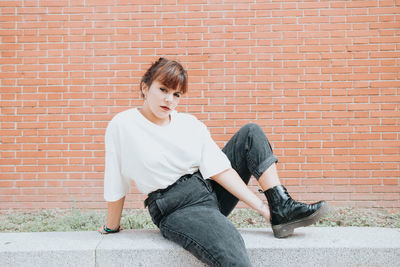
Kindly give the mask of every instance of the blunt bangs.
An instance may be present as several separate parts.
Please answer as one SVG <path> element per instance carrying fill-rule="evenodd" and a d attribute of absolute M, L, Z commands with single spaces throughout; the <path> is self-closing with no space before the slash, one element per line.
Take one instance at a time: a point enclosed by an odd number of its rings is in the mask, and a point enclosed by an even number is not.
<path fill-rule="evenodd" d="M 187 92 L 187 76 L 186 72 L 180 64 L 176 62 L 172 61 L 170 61 L 165 65 L 161 67 L 160 68 L 154 76 L 156 80 L 165 86 L 171 89 L 176 90 L 184 94 Z"/>

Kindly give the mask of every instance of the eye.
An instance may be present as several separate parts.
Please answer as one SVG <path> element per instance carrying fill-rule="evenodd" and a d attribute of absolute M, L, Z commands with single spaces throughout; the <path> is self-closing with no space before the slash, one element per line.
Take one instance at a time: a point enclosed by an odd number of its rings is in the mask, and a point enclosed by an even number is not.
<path fill-rule="evenodd" d="M 181 93 L 177 93 L 179 92 L 175 93 L 174 92 L 174 96 L 178 98 L 182 97 L 181 96 Z"/>
<path fill-rule="evenodd" d="M 160 89 L 163 93 L 167 93 L 169 91 L 166 89 L 161 87 Z"/>

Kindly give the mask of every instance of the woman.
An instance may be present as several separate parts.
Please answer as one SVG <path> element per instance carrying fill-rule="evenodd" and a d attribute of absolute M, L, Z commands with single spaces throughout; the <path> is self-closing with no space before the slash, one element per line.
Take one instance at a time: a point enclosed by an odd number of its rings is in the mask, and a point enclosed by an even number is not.
<path fill-rule="evenodd" d="M 202 261 L 211 266 L 251 266 L 244 243 L 239 233 L 230 221 L 226 218 L 240 199 L 261 214 L 266 220 L 270 220 L 275 237 L 280 238 L 290 236 L 295 228 L 315 223 L 327 210 L 327 204 L 323 201 L 310 205 L 294 201 L 280 183 L 276 168 L 277 158 L 273 155 L 271 147 L 261 128 L 255 124 L 247 124 L 238 131 L 221 151 L 212 139 L 205 125 L 191 115 L 174 111 L 180 98 L 187 90 L 187 73 L 178 62 L 161 58 L 147 70 L 141 81 L 140 87 L 144 102 L 142 107 L 130 109 L 117 114 L 108 125 L 105 138 L 106 154 L 104 190 L 104 196 L 108 204 L 107 224 L 98 230 L 102 233 L 115 233 L 119 231 L 120 220 L 125 198 L 133 179 L 139 191 L 148 195 L 145 202 L 153 221 L 159 228 L 163 236 L 181 245 Z M 264 204 L 246 185 L 252 175 L 257 179 L 268 201 L 269 210 Z"/>

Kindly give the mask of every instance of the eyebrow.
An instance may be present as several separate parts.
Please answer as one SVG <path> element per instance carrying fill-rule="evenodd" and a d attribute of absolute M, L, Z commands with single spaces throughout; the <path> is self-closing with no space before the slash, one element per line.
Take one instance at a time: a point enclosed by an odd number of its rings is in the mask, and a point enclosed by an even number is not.
<path fill-rule="evenodd" d="M 174 89 L 172 89 L 162 84 L 160 84 L 160 88 L 161 87 L 168 90 L 169 91 L 174 91 L 175 94 L 175 92 L 178 93 L 182 94 L 184 93 L 180 90 Z"/>

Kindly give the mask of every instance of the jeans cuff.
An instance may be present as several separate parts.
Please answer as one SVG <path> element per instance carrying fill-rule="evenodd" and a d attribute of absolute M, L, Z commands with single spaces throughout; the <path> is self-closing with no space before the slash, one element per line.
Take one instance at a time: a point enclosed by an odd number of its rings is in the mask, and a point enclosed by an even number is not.
<path fill-rule="evenodd" d="M 273 155 L 271 156 L 261 163 L 259 165 L 256 170 L 254 174 L 253 174 L 256 179 L 258 180 L 263 173 L 274 163 L 277 163 L 278 161 L 278 159 Z"/>

